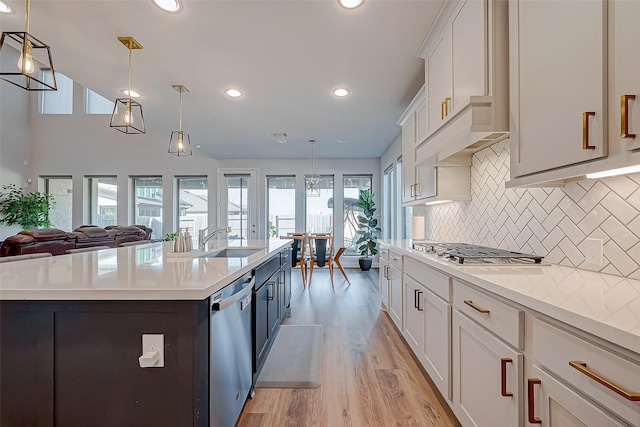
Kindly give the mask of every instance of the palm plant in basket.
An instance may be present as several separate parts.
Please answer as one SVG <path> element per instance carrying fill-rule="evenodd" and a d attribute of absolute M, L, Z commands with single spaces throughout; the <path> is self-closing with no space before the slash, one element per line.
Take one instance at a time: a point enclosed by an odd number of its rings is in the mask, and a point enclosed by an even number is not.
<path fill-rule="evenodd" d="M 377 233 L 382 232 L 378 225 L 378 221 L 375 217 L 375 211 L 374 194 L 370 189 L 360 191 L 358 200 L 356 206 L 362 209 L 362 213 L 358 215 L 358 220 L 359 228 L 358 232 L 360 236 L 356 243 L 359 251 L 362 256 L 359 260 L 360 267 L 363 271 L 367 271 L 371 268 L 372 260 L 369 256 L 374 256 L 378 254 L 377 245 Z"/>

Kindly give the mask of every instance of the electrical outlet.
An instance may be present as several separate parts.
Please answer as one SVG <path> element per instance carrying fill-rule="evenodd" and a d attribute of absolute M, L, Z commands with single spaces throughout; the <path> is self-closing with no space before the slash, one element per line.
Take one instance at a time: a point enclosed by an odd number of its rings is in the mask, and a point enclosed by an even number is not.
<path fill-rule="evenodd" d="M 592 265 L 601 266 L 603 265 L 603 239 L 585 238 L 584 250 L 585 262 Z"/>
<path fill-rule="evenodd" d="M 147 352 L 158 352 L 158 361 L 152 367 L 164 367 L 164 334 L 142 334 L 142 350 L 143 354 Z"/>

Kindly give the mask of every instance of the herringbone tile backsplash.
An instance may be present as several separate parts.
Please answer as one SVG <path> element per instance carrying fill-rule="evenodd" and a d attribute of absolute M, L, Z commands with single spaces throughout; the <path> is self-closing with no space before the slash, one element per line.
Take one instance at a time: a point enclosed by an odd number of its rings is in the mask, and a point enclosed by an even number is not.
<path fill-rule="evenodd" d="M 503 141 L 476 153 L 473 158 L 471 173 L 472 201 L 448 203 L 426 207 L 426 238 L 445 242 L 465 242 L 546 256 L 545 261 L 599 272 L 640 279 L 640 174 L 616 177 L 599 180 L 584 180 L 568 184 L 561 188 L 505 189 L 505 181 L 509 179 L 509 141 Z M 594 266 L 586 263 L 583 253 L 586 238 L 602 238 L 604 245 L 604 266 Z M 424 212 L 421 208 L 413 212 Z"/>

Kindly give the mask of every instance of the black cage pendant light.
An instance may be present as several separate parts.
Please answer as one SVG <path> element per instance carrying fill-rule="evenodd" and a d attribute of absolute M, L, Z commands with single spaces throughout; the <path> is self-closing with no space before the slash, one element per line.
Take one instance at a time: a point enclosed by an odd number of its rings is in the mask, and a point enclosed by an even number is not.
<path fill-rule="evenodd" d="M 172 131 L 169 144 L 168 153 L 178 156 L 192 156 L 190 137 L 188 133 L 182 131 L 182 93 L 190 91 L 183 85 L 177 84 L 171 86 L 180 93 L 180 98 L 179 131 Z"/>
<path fill-rule="evenodd" d="M 310 173 L 305 175 L 306 197 L 320 197 L 320 183 L 321 177 L 315 173 L 314 168 L 314 148 L 315 140 L 309 140 L 311 147 L 311 164 Z"/>
<path fill-rule="evenodd" d="M 134 38 L 130 37 L 118 37 L 118 40 L 128 48 L 129 52 L 128 81 L 128 98 L 117 98 L 114 105 L 114 109 L 111 117 L 110 126 L 115 129 L 126 134 L 145 134 L 145 124 L 141 104 L 131 98 L 131 81 L 132 59 L 132 50 L 144 48 Z"/>
<path fill-rule="evenodd" d="M 25 27 L 25 32 L 3 32 L 0 41 L 0 79 L 8 82 L 29 91 L 56 91 L 57 87 L 53 63 L 49 46 L 29 33 L 30 0 L 26 0 Z"/>

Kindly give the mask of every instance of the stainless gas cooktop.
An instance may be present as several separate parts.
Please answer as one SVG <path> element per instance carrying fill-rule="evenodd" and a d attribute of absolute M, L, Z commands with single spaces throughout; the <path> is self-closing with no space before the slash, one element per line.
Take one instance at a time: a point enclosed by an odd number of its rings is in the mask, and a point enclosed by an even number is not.
<path fill-rule="evenodd" d="M 517 265 L 536 264 L 540 265 L 544 257 L 536 255 L 510 251 L 506 250 L 475 245 L 464 243 L 428 243 L 413 243 L 413 249 L 422 252 L 428 253 L 440 258 L 459 264 L 504 265 Z"/>

